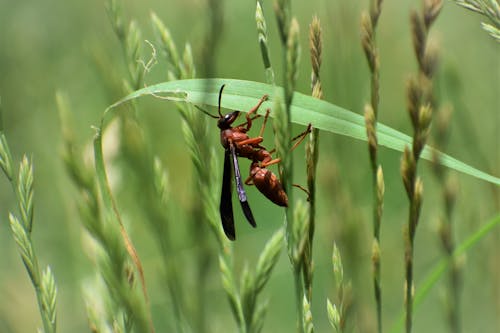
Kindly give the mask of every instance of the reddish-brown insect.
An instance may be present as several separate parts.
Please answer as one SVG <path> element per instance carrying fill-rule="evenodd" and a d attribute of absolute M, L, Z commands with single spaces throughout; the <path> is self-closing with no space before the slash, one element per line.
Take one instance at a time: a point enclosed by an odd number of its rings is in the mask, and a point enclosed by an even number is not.
<path fill-rule="evenodd" d="M 243 157 L 252 160 L 249 177 L 244 182 L 248 185 L 255 185 L 259 191 L 274 203 L 280 206 L 288 206 L 288 198 L 281 183 L 274 173 L 266 168 L 270 165 L 279 163 L 281 159 L 273 159 L 271 153 L 260 145 L 263 141 L 262 137 L 270 110 L 267 111 L 259 136 L 252 138 L 246 134 L 251 128 L 253 120 L 261 116 L 254 114 L 268 97 L 264 95 L 257 104 L 246 115 L 246 122 L 240 125 L 232 127 L 241 112 L 236 110 L 223 116 L 220 109 L 222 93 L 225 84 L 219 90 L 218 116 L 214 116 L 201 109 L 200 110 L 212 117 L 218 119 L 218 126 L 220 130 L 220 137 L 221 143 L 225 150 L 223 177 L 220 207 L 220 212 L 223 229 L 227 237 L 231 240 L 235 240 L 235 232 L 232 202 L 231 168 L 234 172 L 237 192 L 245 216 L 250 224 L 255 228 L 256 224 L 253 215 L 248 203 L 246 193 L 243 186 L 237 157 Z M 301 141 L 310 130 L 310 125 L 307 131 L 295 138 L 301 138 L 295 146 Z M 230 167 L 232 159 L 233 168 Z"/>

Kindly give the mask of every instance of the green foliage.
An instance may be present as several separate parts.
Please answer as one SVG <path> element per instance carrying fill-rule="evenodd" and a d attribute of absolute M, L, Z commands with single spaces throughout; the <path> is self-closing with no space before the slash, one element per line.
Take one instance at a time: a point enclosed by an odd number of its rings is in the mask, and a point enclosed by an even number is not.
<path fill-rule="evenodd" d="M 420 219 L 415 245 L 413 331 L 489 331 L 498 326 L 494 288 L 498 288 L 498 185 L 495 111 L 499 109 L 494 72 L 498 56 L 490 39 L 478 28 L 478 17 L 445 2 L 426 0 L 423 14 L 409 14 L 405 3 L 374 0 L 363 2 L 295 2 L 284 0 L 247 2 L 153 2 L 149 9 L 138 3 L 107 0 L 105 8 L 58 0 L 50 8 L 37 1 L 10 2 L 0 9 L 0 41 L 9 46 L 0 55 L 0 89 L 2 105 L 0 124 L 0 203 L 0 269 L 0 332 L 20 331 L 69 332 L 294 332 L 359 332 L 402 331 L 404 319 L 402 293 L 405 244 L 401 239 L 401 226 L 408 214 L 405 189 L 413 200 L 411 211 Z M 261 145 L 283 161 L 269 168 L 283 180 L 290 198 L 287 211 L 269 203 L 253 186 L 245 186 L 258 228 L 247 226 L 237 201 L 233 197 L 238 238 L 234 243 L 226 239 L 220 224 L 219 207 L 222 154 L 217 123 L 193 106 L 216 113 L 220 85 L 226 84 L 221 107 L 246 112 L 265 94 L 271 95 L 259 111 L 261 115 L 270 108 L 273 126 L 267 126 Z M 495 1 L 456 1 L 483 16 L 483 29 L 497 36 Z M 313 129 L 292 152 L 292 138 L 310 123 Z M 435 301 L 443 284 L 447 292 L 446 307 Z M 406 102 L 404 80 L 415 66 L 418 73 L 407 86 Z M 262 118 L 256 118 L 248 136 L 256 137 Z M 246 178 L 249 161 L 240 158 L 241 175 Z M 458 286 L 451 282 L 459 271 L 465 277 Z M 402 152 L 404 183 L 397 174 Z M 469 50 L 481 50 L 481 61 Z M 54 10 L 65 20 L 52 20 Z"/>

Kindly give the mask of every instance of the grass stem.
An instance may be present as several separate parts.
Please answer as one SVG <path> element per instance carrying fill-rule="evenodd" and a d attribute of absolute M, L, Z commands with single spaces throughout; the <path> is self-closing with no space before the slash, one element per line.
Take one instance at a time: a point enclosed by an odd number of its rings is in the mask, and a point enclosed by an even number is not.
<path fill-rule="evenodd" d="M 435 48 L 427 47 L 429 29 L 437 17 L 442 7 L 442 0 L 424 0 L 421 14 L 412 9 L 410 16 L 413 46 L 419 69 L 416 78 L 410 78 L 407 89 L 408 111 L 414 131 L 412 149 L 406 146 L 401 163 L 401 173 L 409 201 L 408 223 L 404 233 L 405 251 L 405 310 L 406 314 L 405 327 L 407 333 L 411 332 L 413 327 L 414 263 L 415 234 L 418 225 L 423 197 L 423 183 L 417 174 L 417 167 L 422 150 L 426 143 L 432 118 L 432 77 L 436 69 L 437 57 Z"/>
<path fill-rule="evenodd" d="M 372 216 L 373 232 L 372 261 L 373 282 L 375 303 L 377 320 L 377 333 L 383 332 L 382 319 L 382 297 L 381 274 L 380 233 L 383 207 L 384 183 L 382 167 L 378 162 L 377 153 L 378 148 L 377 127 L 379 104 L 379 71 L 380 64 L 375 35 L 378 21 L 381 11 L 382 0 L 370 0 L 370 12 L 364 12 L 361 18 L 362 44 L 371 74 L 371 95 L 370 104 L 365 105 L 365 119 L 372 176 L 372 192 L 373 212 Z"/>

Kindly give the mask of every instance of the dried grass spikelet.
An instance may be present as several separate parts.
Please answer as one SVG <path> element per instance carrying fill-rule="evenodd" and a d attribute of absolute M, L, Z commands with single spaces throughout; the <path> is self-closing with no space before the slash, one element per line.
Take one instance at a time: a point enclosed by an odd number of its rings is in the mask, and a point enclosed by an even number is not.
<path fill-rule="evenodd" d="M 424 192 L 423 182 L 421 178 L 417 177 L 414 184 L 414 194 L 413 198 L 414 202 L 414 206 L 415 214 L 414 219 L 415 223 L 413 226 L 413 233 L 419 220 L 421 210 L 421 206 L 423 201 L 423 190 Z"/>
<path fill-rule="evenodd" d="M 414 183 L 416 168 L 416 163 L 413 155 L 408 146 L 405 146 L 403 156 L 401 162 L 401 173 L 403 180 L 404 185 L 408 196 L 410 200 L 413 196 L 414 188 Z"/>
<path fill-rule="evenodd" d="M 366 56 L 371 73 L 374 72 L 376 64 L 376 54 L 374 44 L 374 33 L 371 19 L 368 13 L 363 12 L 361 18 L 361 38 L 362 46 Z"/>
<path fill-rule="evenodd" d="M 381 168 L 380 164 L 377 169 L 376 181 L 377 201 L 377 211 L 378 217 L 380 220 L 382 216 L 383 204 L 383 200 L 385 192 L 385 185 L 382 166 Z"/>
<path fill-rule="evenodd" d="M 370 3 L 370 17 L 372 24 L 374 28 L 377 26 L 379 15 L 380 17 L 381 10 L 382 0 L 372 0 Z"/>
<path fill-rule="evenodd" d="M 407 83 L 407 107 L 411 122 L 414 129 L 418 128 L 419 108 L 421 103 L 422 95 L 422 91 L 421 87 L 419 83 L 415 77 L 410 77 Z"/>
<path fill-rule="evenodd" d="M 416 160 L 418 159 L 427 141 L 428 135 L 429 135 L 430 125 L 432 118 L 432 108 L 429 103 L 419 108 L 418 117 L 418 126 L 416 130 L 413 142 L 413 154 Z"/>
<path fill-rule="evenodd" d="M 281 40 L 284 45 L 286 45 L 290 28 L 290 22 L 291 8 L 290 0 L 278 0 L 274 2 L 274 9 L 276 17 Z"/>
<path fill-rule="evenodd" d="M 419 66 L 421 69 L 426 44 L 427 32 L 423 22 L 420 16 L 416 10 L 412 10 L 410 14 L 410 21 L 412 34 L 412 38 L 414 50 Z"/>
<path fill-rule="evenodd" d="M 439 14 L 442 8 L 442 4 L 443 4 L 442 0 L 425 0 L 424 3 L 423 15 L 426 28 L 429 29 Z"/>
<path fill-rule="evenodd" d="M 374 112 L 372 107 L 370 104 L 366 104 L 364 113 L 365 117 L 365 123 L 368 142 L 371 163 L 374 170 L 376 169 L 377 155 L 377 147 L 378 145 L 376 131 L 376 121 Z"/>
<path fill-rule="evenodd" d="M 423 57 L 421 65 L 421 70 L 427 79 L 431 79 L 436 72 L 439 64 L 439 48 L 438 43 L 431 38 L 427 43 L 424 56 Z"/>

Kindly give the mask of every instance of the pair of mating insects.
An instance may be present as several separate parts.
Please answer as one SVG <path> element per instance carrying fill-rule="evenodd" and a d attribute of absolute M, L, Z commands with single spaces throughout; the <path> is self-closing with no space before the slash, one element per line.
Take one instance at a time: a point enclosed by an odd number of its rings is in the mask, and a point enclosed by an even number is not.
<path fill-rule="evenodd" d="M 246 134 L 252 126 L 252 121 L 261 116 L 255 114 L 263 102 L 269 98 L 265 94 L 254 107 L 246 113 L 246 122 L 237 126 L 232 127 L 241 111 L 234 111 L 225 115 L 221 114 L 221 97 L 225 85 L 222 85 L 219 92 L 218 107 L 218 116 L 214 116 L 200 108 L 199 109 L 211 117 L 218 119 L 217 125 L 220 130 L 221 144 L 225 149 L 223 177 L 220 206 L 220 212 L 223 229 L 227 237 L 231 240 L 235 240 L 235 232 L 232 202 L 232 194 L 231 159 L 233 167 L 238 196 L 245 217 L 252 226 L 257 227 L 244 190 L 237 157 L 243 157 L 251 160 L 249 177 L 243 182 L 248 185 L 253 185 L 272 202 L 279 206 L 288 207 L 288 198 L 281 183 L 274 173 L 266 167 L 281 162 L 279 158 L 273 159 L 271 154 L 275 151 L 268 151 L 261 144 L 263 140 L 263 134 L 270 110 L 267 109 L 259 136 L 251 138 Z M 311 123 L 305 131 L 291 140 L 298 140 L 292 148 L 292 150 L 300 143 L 311 130 Z"/>

